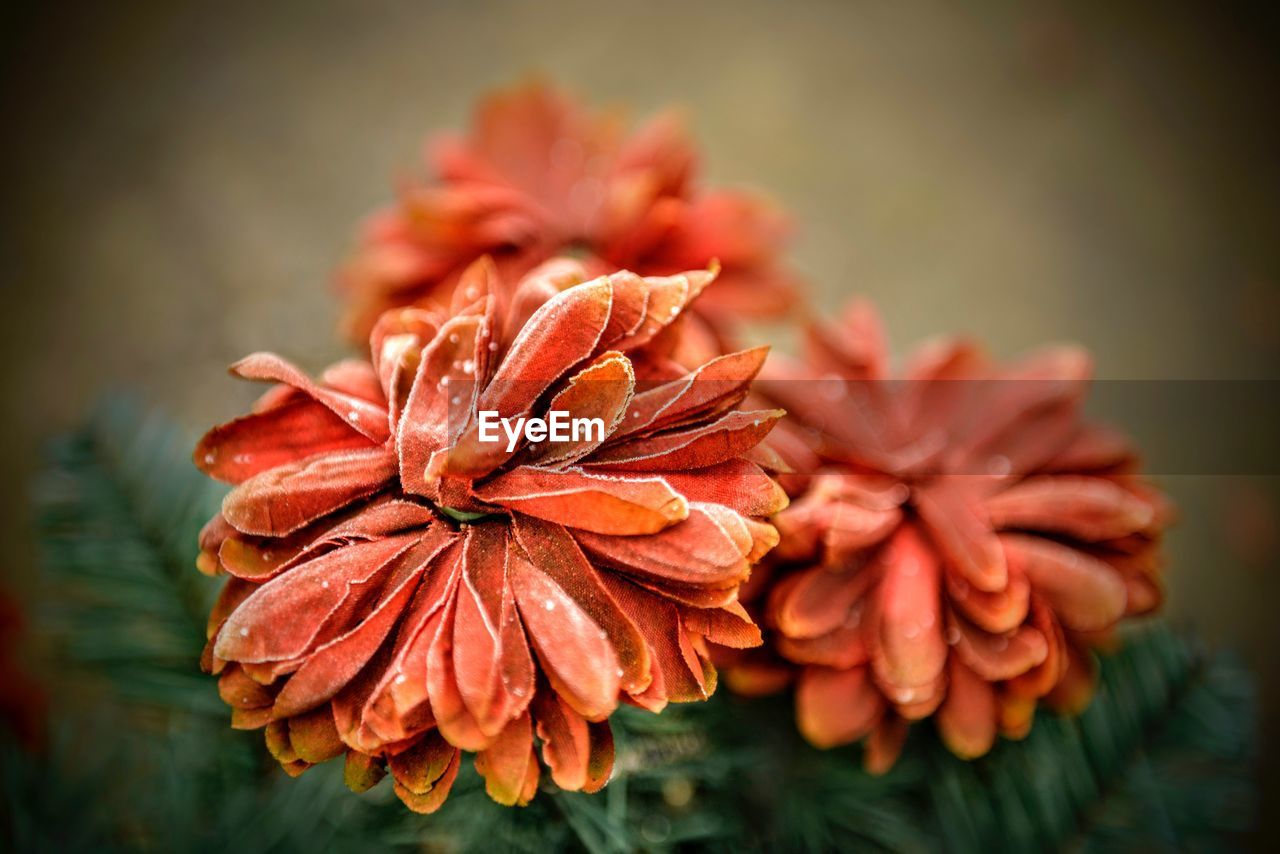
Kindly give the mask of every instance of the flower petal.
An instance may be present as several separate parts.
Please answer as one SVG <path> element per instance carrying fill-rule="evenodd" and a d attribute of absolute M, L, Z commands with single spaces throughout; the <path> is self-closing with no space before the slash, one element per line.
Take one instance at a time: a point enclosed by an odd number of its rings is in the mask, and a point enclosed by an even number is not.
<path fill-rule="evenodd" d="M 265 471 L 241 483 L 223 499 L 222 512 L 228 522 L 242 533 L 264 536 L 284 536 L 359 499 L 368 497 L 389 484 L 397 474 L 396 456 L 384 447 L 320 455 Z"/>
<path fill-rule="evenodd" d="M 1116 622 L 1124 614 L 1127 597 L 1126 586 L 1119 572 L 1088 554 L 1064 545 L 1038 537 L 1018 534 L 1002 534 L 1000 538 L 1009 560 L 1018 562 L 1030 581 L 1035 594 L 1044 598 L 1066 628 L 1085 631 L 1104 629 Z"/>
<path fill-rule="evenodd" d="M 546 673 L 556 691 L 577 711 L 588 719 L 601 720 L 616 708 L 620 677 L 624 675 L 606 630 L 594 621 L 569 592 L 533 565 L 523 553 L 513 550 L 508 565 L 517 603 L 530 638 Z"/>
<path fill-rule="evenodd" d="M 592 468 L 638 471 L 659 471 L 704 468 L 736 458 L 759 443 L 783 414 L 783 410 L 767 410 L 754 412 L 732 411 L 711 423 L 614 444 L 608 443 L 584 462 Z"/>
<path fill-rule="evenodd" d="M 381 443 L 390 438 L 385 404 L 372 402 L 348 393 L 328 388 L 316 383 L 290 362 L 273 353 L 255 353 L 234 364 L 230 369 L 233 374 L 246 379 L 282 383 L 292 387 L 322 404 L 374 443 Z"/>
<path fill-rule="evenodd" d="M 946 697 L 937 714 L 938 729 L 943 741 L 951 752 L 963 759 L 972 759 L 987 753 L 994 744 L 997 728 L 997 709 L 995 692 L 991 684 L 968 669 L 956 657 L 952 657 L 949 670 L 950 680 Z"/>
<path fill-rule="evenodd" d="M 1150 505 L 1114 482 L 1105 478 L 1058 475 L 1028 478 L 987 499 L 985 504 L 993 526 L 1005 529 L 1027 529 L 1061 533 L 1091 542 L 1117 538 L 1146 529 L 1156 514 Z"/>
<path fill-rule="evenodd" d="M 857 741 L 869 733 L 884 713 L 884 704 L 865 666 L 845 670 L 817 667 L 807 667 L 801 672 L 796 689 L 796 711 L 797 727 L 807 741 L 819 748 L 828 748 Z"/>
<path fill-rule="evenodd" d="M 586 472 L 579 469 L 548 470 L 523 465 L 474 490 L 476 497 L 483 501 L 503 506 L 549 521 L 603 535 L 630 535 L 654 533 L 686 518 L 689 513 L 687 501 L 660 477 L 616 476 Z"/>

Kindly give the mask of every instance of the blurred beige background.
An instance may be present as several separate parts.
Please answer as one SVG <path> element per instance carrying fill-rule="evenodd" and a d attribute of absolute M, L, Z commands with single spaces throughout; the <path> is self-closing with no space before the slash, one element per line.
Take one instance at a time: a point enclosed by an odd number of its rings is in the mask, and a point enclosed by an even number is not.
<path fill-rule="evenodd" d="M 275 348 L 314 368 L 339 354 L 330 272 L 347 251 L 354 223 L 387 196 L 394 176 L 414 166 L 426 131 L 461 125 L 476 94 L 537 70 L 598 103 L 628 103 L 638 117 L 672 102 L 688 108 L 712 181 L 751 184 L 773 193 L 801 225 L 794 253 L 823 307 L 860 292 L 880 302 L 898 346 L 944 331 L 972 331 L 1006 356 L 1049 340 L 1074 339 L 1093 348 L 1103 378 L 1280 378 L 1280 171 L 1274 22 L 1243 11 L 1169 9 L 1165 4 L 1041 3 L 946 4 L 711 2 L 171 3 L 130 1 L 81 10 L 6 7 L 3 20 L 3 304 L 0 313 L 5 409 L 0 455 L 7 575 L 28 575 L 24 483 L 43 437 L 76 419 L 105 387 L 131 387 L 196 430 L 240 411 L 252 392 L 224 376 L 225 364 L 254 349 Z M 1274 651 L 1280 638 L 1276 479 L 1184 475 L 1163 480 L 1185 512 L 1170 544 L 1171 612 L 1192 617 L 1213 642 L 1238 647 L 1263 677 L 1268 718 L 1280 717 Z"/>

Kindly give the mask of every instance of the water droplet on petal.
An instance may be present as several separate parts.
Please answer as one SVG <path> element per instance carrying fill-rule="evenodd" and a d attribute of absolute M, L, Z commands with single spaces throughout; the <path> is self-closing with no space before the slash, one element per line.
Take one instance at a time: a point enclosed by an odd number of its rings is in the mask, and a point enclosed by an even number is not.
<path fill-rule="evenodd" d="M 448 339 L 450 343 L 459 343 L 459 336 L 456 332 L 450 334 Z"/>
<path fill-rule="evenodd" d="M 916 624 L 912 623 L 905 626 L 903 632 L 904 636 L 909 640 L 917 638 L 921 633 L 921 627 Z"/>
<path fill-rule="evenodd" d="M 396 676 L 394 680 L 395 684 L 402 684 L 406 682 L 407 678 L 405 674 L 401 673 Z"/>
<path fill-rule="evenodd" d="M 241 627 L 238 634 L 242 637 L 246 637 L 249 635 L 249 631 L 248 627 Z"/>
<path fill-rule="evenodd" d="M 556 603 L 552 599 L 547 599 L 544 604 L 547 611 L 551 611 L 554 610 Z"/>
<path fill-rule="evenodd" d="M 329 588 L 330 584 L 328 580 L 323 580 L 321 584 L 322 588 L 327 589 Z"/>
<path fill-rule="evenodd" d="M 215 460 L 216 456 L 214 452 L 210 452 L 205 454 L 204 460 L 206 464 L 212 464 Z"/>
<path fill-rule="evenodd" d="M 952 626 L 947 628 L 945 635 L 945 639 L 948 645 L 954 645 L 958 644 L 961 638 L 961 634 L 958 628 Z"/>
<path fill-rule="evenodd" d="M 358 411 L 353 409 L 349 412 L 347 417 L 350 421 L 355 422 L 359 420 L 360 415 Z"/>
<path fill-rule="evenodd" d="M 1002 652 L 1008 647 L 1009 641 L 1007 637 L 1003 635 L 999 635 L 994 640 L 992 645 L 994 650 L 998 652 Z"/>
<path fill-rule="evenodd" d="M 459 405 L 461 401 L 461 396 L 454 396 L 451 400 L 453 405 Z"/>
<path fill-rule="evenodd" d="M 447 375 L 441 378 L 439 385 L 442 387 L 448 386 L 450 382 L 450 379 Z"/>
<path fill-rule="evenodd" d="M 495 341 L 491 341 L 488 345 L 488 349 L 492 352 L 496 352 L 498 349 L 498 343 Z"/>
<path fill-rule="evenodd" d="M 1012 466 L 1011 462 L 1007 456 L 1001 455 L 995 455 L 989 459 L 987 467 L 989 474 L 1000 477 L 1006 476 L 1011 472 Z"/>

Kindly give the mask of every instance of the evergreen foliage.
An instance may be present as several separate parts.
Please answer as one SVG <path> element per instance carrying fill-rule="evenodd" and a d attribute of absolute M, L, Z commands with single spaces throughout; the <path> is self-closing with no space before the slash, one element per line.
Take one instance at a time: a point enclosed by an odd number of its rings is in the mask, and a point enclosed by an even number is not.
<path fill-rule="evenodd" d="M 10 850 L 367 850 L 375 846 L 456 850 L 807 850 L 851 849 L 989 851 L 1070 847 L 1088 850 L 1211 850 L 1230 848 L 1252 821 L 1253 686 L 1248 674 L 1231 658 L 1207 652 L 1186 633 L 1154 621 L 1129 632 L 1120 651 L 1104 658 L 1099 696 L 1077 721 L 1042 713 L 1024 742 L 1004 742 L 977 762 L 963 762 L 947 752 L 927 725 L 916 725 L 899 764 L 882 778 L 861 771 L 857 748 L 815 751 L 796 735 L 787 698 L 748 702 L 722 691 L 709 703 L 670 708 L 660 716 L 625 707 L 613 718 L 618 754 L 614 779 L 597 796 L 555 791 L 550 781 L 527 809 L 493 805 L 468 762 L 443 810 L 430 817 L 405 811 L 385 783 L 361 796 L 344 790 L 341 763 L 328 763 L 292 780 L 269 757 L 258 734 L 231 730 L 214 681 L 197 668 L 208 606 L 219 585 L 193 569 L 198 528 L 215 510 L 221 493 L 189 464 L 190 437 L 124 399 L 107 403 L 84 428 L 53 443 L 34 495 L 43 563 L 43 593 L 36 626 L 54 639 L 57 680 L 50 744 L 36 757 L 7 742 L 0 750 L 0 846 Z"/>

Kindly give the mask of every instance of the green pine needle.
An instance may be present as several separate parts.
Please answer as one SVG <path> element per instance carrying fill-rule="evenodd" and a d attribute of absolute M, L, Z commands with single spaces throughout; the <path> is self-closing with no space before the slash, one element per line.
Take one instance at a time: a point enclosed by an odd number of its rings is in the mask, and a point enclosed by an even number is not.
<path fill-rule="evenodd" d="M 858 748 L 816 751 L 796 735 L 789 699 L 746 701 L 721 692 L 708 703 L 672 707 L 658 716 L 625 706 L 613 718 L 618 753 L 614 777 L 599 795 L 560 792 L 544 777 L 543 792 L 525 809 L 504 808 L 492 803 L 467 762 L 445 807 L 431 817 L 404 810 L 385 783 L 358 797 L 344 789 L 338 762 L 289 779 L 266 754 L 259 734 L 231 730 L 214 681 L 198 670 L 205 618 L 219 583 L 195 571 L 196 536 L 223 494 L 189 463 L 190 437 L 121 398 L 102 407 L 84 428 L 53 443 L 34 495 L 45 585 L 38 626 L 56 642 L 60 683 L 50 749 L 40 757 L 0 744 L 0 846 L 8 850 L 367 850 L 376 847 L 474 851 L 832 850 L 971 851 L 1079 848 L 1090 850 L 1210 850 L 1232 847 L 1253 821 L 1253 681 L 1232 658 L 1210 655 L 1186 634 L 1155 621 L 1128 633 L 1122 651 L 1103 659 L 1099 695 L 1078 721 L 1041 713 L 1024 742 L 1003 742 L 978 762 L 963 762 L 946 751 L 928 725 L 916 725 L 900 762 L 882 778 L 861 771 Z"/>

